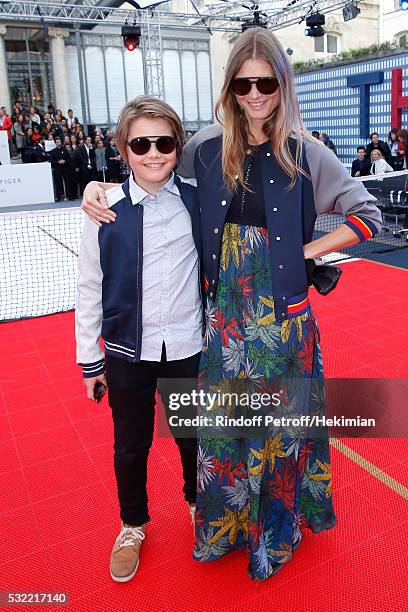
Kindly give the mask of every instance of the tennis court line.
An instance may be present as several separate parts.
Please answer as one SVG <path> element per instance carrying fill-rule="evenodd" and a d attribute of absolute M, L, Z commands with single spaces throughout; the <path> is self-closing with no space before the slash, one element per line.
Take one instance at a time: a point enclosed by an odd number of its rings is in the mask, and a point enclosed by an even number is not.
<path fill-rule="evenodd" d="M 333 447 L 355 463 L 357 464 L 369 473 L 403 498 L 408 500 L 408 488 L 403 485 L 377 467 L 372 463 L 360 455 L 355 451 L 336 438 L 330 438 L 330 442 Z"/>

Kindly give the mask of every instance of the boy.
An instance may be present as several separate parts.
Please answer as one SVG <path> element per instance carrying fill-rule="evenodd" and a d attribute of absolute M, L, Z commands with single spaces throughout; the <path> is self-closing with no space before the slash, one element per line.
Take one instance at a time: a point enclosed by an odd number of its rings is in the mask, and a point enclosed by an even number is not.
<path fill-rule="evenodd" d="M 139 551 L 149 519 L 146 494 L 147 461 L 153 435 L 155 396 L 158 378 L 196 379 L 202 340 L 202 319 L 199 283 L 199 218 L 195 200 L 195 188 L 182 182 L 173 172 L 183 145 L 183 132 L 180 120 L 174 110 L 164 102 L 149 96 L 140 96 L 123 108 L 115 137 L 118 150 L 131 169 L 131 176 L 122 184 L 105 191 L 110 208 L 117 213 L 117 222 L 99 227 L 86 217 L 79 258 L 79 274 L 76 316 L 77 361 L 82 367 L 88 399 L 94 399 L 95 383 L 102 383 L 109 388 L 109 400 L 114 423 L 114 463 L 122 523 L 122 527 L 113 548 L 110 563 L 111 578 L 118 582 L 126 582 L 135 575 L 139 562 Z M 196 489 L 196 439 L 175 439 L 180 452 L 183 469 L 185 498 L 194 514 Z M 100 335 L 104 339 L 106 360 L 99 344 Z"/>

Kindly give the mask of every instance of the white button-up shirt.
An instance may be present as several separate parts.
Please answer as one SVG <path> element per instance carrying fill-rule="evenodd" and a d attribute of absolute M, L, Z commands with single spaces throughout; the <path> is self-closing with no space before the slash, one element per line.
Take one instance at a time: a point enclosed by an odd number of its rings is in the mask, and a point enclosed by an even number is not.
<path fill-rule="evenodd" d="M 142 324 L 143 328 L 141 360 L 160 362 L 161 358 L 163 341 L 166 346 L 166 354 L 169 361 L 184 359 L 198 353 L 202 346 L 202 316 L 199 283 L 198 255 L 193 238 L 191 218 L 188 211 L 182 201 L 172 173 L 167 183 L 159 189 L 156 195 L 147 194 L 130 176 L 129 184 L 132 203 L 143 205 L 143 271 Z"/>

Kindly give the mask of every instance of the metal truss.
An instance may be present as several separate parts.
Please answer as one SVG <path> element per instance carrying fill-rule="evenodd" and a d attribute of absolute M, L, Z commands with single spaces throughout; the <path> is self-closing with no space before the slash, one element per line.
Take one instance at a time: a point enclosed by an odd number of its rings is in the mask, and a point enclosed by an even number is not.
<path fill-rule="evenodd" d="M 201 5 L 200 10 L 203 20 L 198 19 L 196 13 L 175 13 L 149 9 L 141 10 L 125 10 L 121 8 L 89 5 L 27 0 L 19 0 L 12 2 L 0 0 L 0 21 L 23 21 L 38 22 L 40 16 L 47 24 L 71 25 L 76 24 L 84 26 L 96 25 L 121 26 L 127 21 L 158 30 L 172 28 L 177 28 L 203 31 L 208 25 L 213 31 L 240 32 L 242 23 L 251 19 L 255 8 L 260 11 L 268 25 L 268 29 L 277 30 L 302 21 L 309 13 L 317 10 L 321 13 L 327 13 L 345 6 L 351 0 L 288 0 L 260 0 L 259 3 L 250 5 L 250 11 L 244 8 L 239 0 L 225 0 L 209 5 Z"/>
<path fill-rule="evenodd" d="M 288 0 L 260 0 L 259 4 L 253 4 L 247 9 L 243 7 L 239 0 L 225 0 L 209 5 L 200 6 L 201 19 L 194 13 L 175 13 L 149 9 L 139 10 L 126 10 L 115 7 L 80 4 L 67 4 L 63 2 L 51 1 L 16 0 L 11 2 L 0 0 L 0 22 L 5 21 L 18 22 L 19 26 L 26 22 L 42 24 L 89 29 L 91 25 L 121 26 L 127 23 L 136 23 L 142 27 L 143 36 L 141 41 L 145 70 L 145 87 L 146 93 L 163 98 L 164 93 L 163 72 L 162 29 L 187 29 L 192 32 L 207 30 L 239 33 L 243 22 L 252 21 L 254 10 L 259 10 L 262 18 L 267 24 L 268 29 L 277 30 L 302 21 L 310 13 L 318 10 L 323 14 L 346 5 L 351 0 Z"/>

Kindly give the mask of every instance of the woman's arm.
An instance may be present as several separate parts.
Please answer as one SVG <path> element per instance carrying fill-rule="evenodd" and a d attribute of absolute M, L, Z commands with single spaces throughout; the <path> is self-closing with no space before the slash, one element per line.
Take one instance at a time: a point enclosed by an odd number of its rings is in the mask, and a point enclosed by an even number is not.
<path fill-rule="evenodd" d="M 92 181 L 85 187 L 81 206 L 85 213 L 99 226 L 100 226 L 102 222 L 109 223 L 115 221 L 116 215 L 108 206 L 105 195 L 105 190 L 119 186 L 115 183 L 100 183 L 96 181 Z"/>
<path fill-rule="evenodd" d="M 333 231 L 305 245 L 304 246 L 304 255 L 305 259 L 313 259 L 334 252 L 359 243 L 360 239 L 352 229 L 344 224 L 341 225 Z"/>
<path fill-rule="evenodd" d="M 381 212 L 375 204 L 376 198 L 369 193 L 361 182 L 357 181 L 350 176 L 343 164 L 324 147 L 317 142 L 306 142 L 306 153 L 313 185 L 315 207 L 317 215 L 333 212 L 340 213 L 346 217 L 345 221 L 335 230 L 305 245 L 305 258 L 314 258 L 331 252 L 340 250 L 370 238 L 378 232 L 382 226 Z"/>

